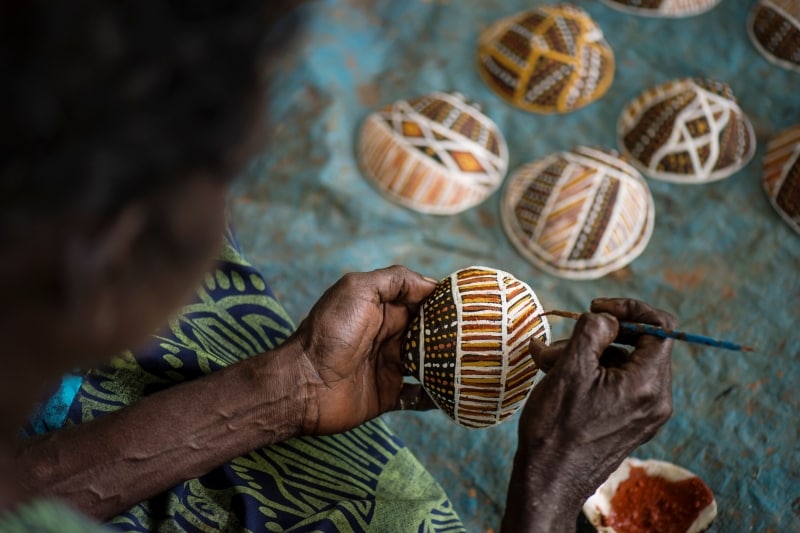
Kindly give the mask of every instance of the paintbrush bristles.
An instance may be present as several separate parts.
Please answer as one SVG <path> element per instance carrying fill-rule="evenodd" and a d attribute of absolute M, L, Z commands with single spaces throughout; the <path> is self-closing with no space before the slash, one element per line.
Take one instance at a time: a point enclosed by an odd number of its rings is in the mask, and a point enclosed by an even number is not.
<path fill-rule="evenodd" d="M 551 310 L 546 312 L 542 313 L 541 317 L 542 316 L 552 315 L 561 317 L 574 319 L 576 320 L 580 318 L 581 314 L 576 312 L 566 311 L 555 310 Z"/>

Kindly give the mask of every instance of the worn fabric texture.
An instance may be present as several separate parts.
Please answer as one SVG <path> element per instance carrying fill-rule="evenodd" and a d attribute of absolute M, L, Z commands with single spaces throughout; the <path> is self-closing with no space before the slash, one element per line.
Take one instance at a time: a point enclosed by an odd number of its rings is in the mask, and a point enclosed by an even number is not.
<path fill-rule="evenodd" d="M 308 2 L 298 8 L 310 23 L 301 38 L 285 47 L 283 61 L 273 66 L 275 83 L 268 108 L 272 138 L 237 184 L 232 210 L 247 257 L 260 267 L 294 320 L 302 318 L 327 287 L 348 271 L 364 271 L 400 262 L 438 280 L 465 266 L 483 265 L 505 270 L 531 285 L 546 309 L 584 310 L 595 296 L 637 297 L 675 314 L 685 330 L 755 346 L 756 353 L 744 354 L 676 342 L 673 357 L 674 416 L 651 442 L 634 452 L 637 457 L 672 461 L 701 475 L 715 493 L 720 511 L 711 531 L 800 531 L 800 396 L 796 393 L 800 380 L 800 238 L 774 211 L 762 189 L 761 170 L 765 145 L 771 137 L 800 120 L 800 75 L 768 63 L 754 48 L 746 32 L 751 0 L 725 0 L 706 13 L 682 19 L 641 18 L 590 0 L 576 1 L 598 23 L 616 57 L 615 79 L 603 98 L 565 115 L 537 115 L 514 108 L 495 95 L 476 72 L 476 48 L 479 32 L 496 20 L 545 3 L 540 0 L 416 0 L 385 2 L 327 0 Z M 437 90 L 457 90 L 478 104 L 500 127 L 509 146 L 509 174 L 520 165 L 578 145 L 617 148 L 616 121 L 627 103 L 648 88 L 686 76 L 706 77 L 728 83 L 755 128 L 757 152 L 748 165 L 728 178 L 702 185 L 668 183 L 646 178 L 655 199 L 655 224 L 651 241 L 641 255 L 623 269 L 592 281 L 562 280 L 531 265 L 514 248 L 503 232 L 499 212 L 502 188 L 478 206 L 450 217 L 420 214 L 390 202 L 364 179 L 356 163 L 355 144 L 362 121 L 378 107 Z M 457 427 L 441 412 L 393 414 L 383 417 L 443 485 L 470 531 L 498 530 L 516 441 L 516 418 L 490 429 L 473 430 Z M 554 339 L 569 335 L 573 322 L 553 318 Z"/>

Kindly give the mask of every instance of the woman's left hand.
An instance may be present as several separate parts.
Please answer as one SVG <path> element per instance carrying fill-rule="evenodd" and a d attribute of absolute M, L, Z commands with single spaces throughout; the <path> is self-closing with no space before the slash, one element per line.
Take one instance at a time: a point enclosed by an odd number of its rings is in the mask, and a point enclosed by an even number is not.
<path fill-rule="evenodd" d="M 417 312 L 420 302 L 434 290 L 435 282 L 402 266 L 394 266 L 366 273 L 351 273 L 346 275 L 324 293 L 288 342 L 298 342 L 302 348 L 301 372 L 309 386 L 302 433 L 318 435 L 338 433 L 357 426 L 383 413 L 400 407 L 400 399 L 416 398 L 420 394 L 419 385 L 404 384 L 401 361 L 404 333 L 410 320 Z"/>

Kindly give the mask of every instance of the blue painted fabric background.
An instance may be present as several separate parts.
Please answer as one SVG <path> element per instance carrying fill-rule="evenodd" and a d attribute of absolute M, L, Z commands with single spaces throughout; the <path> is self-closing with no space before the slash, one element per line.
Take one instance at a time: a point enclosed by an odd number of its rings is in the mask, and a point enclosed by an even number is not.
<path fill-rule="evenodd" d="M 743 354 L 676 342 L 673 357 L 674 416 L 652 441 L 635 451 L 635 457 L 669 460 L 698 473 L 714 491 L 720 511 L 711 531 L 800 531 L 800 327 L 800 239 L 772 209 L 761 186 L 761 165 L 767 140 L 800 119 L 800 75 L 771 65 L 755 51 L 745 31 L 751 0 L 724 0 L 708 13 L 685 19 L 646 19 L 619 12 L 597 1 L 579 1 L 601 27 L 616 56 L 617 67 L 613 85 L 602 99 L 569 115 L 533 115 L 504 104 L 481 80 L 475 68 L 475 44 L 480 30 L 497 19 L 543 3 L 518 0 L 406 0 L 384 1 L 311 1 L 297 9 L 308 25 L 299 39 L 286 46 L 281 60 L 271 66 L 274 83 L 268 102 L 272 139 L 236 184 L 231 208 L 246 256 L 262 270 L 293 318 L 299 321 L 327 287 L 348 271 L 362 271 L 399 263 L 438 279 L 465 265 L 479 264 L 507 270 L 532 285 L 546 308 L 584 310 L 594 296 L 638 297 L 677 315 L 683 329 L 757 346 L 757 353 Z M 647 180 L 655 199 L 656 217 L 652 241 L 641 256 L 624 269 L 596 281 L 570 281 L 551 276 L 524 261 L 504 235 L 499 218 L 500 190 L 474 209 L 448 217 L 419 214 L 389 202 L 361 177 L 353 149 L 361 121 L 376 107 L 435 90 L 456 90 L 477 101 L 503 132 L 510 149 L 510 169 L 579 144 L 616 148 L 616 121 L 626 103 L 648 87 L 683 76 L 705 76 L 729 83 L 752 122 L 759 142 L 755 157 L 745 168 L 724 181 L 696 186 Z M 447 490 L 470 531 L 498 531 L 516 439 L 517 419 L 487 430 L 460 429 L 441 412 L 389 414 L 385 418 Z M 553 318 L 555 338 L 567 336 L 573 323 Z"/>

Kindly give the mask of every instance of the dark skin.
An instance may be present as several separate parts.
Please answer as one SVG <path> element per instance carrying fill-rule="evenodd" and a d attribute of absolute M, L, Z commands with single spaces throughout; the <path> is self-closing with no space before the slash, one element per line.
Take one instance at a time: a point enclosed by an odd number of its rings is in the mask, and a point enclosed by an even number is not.
<path fill-rule="evenodd" d="M 549 532 L 574 530 L 576 517 L 583 503 L 634 448 L 650 439 L 671 416 L 670 361 L 672 341 L 645 335 L 618 339 L 618 321 L 637 321 L 669 328 L 677 327 L 677 321 L 669 314 L 633 299 L 595 299 L 591 305 L 591 313 L 582 314 L 570 339 L 547 346 L 534 340 L 531 345 L 534 361 L 548 373 L 531 393 L 519 422 L 519 440 L 510 482 L 502 531 Z M 610 345 L 616 340 L 633 346 L 632 352 Z"/>
<path fill-rule="evenodd" d="M 0 513 L 40 495 L 58 497 L 87 514 L 102 520 L 253 449 L 301 435 L 324 435 L 344 431 L 398 407 L 428 408 L 432 403 L 416 387 L 403 384 L 400 360 L 402 334 L 421 301 L 434 289 L 435 282 L 401 266 L 345 276 L 325 293 L 296 331 L 281 347 L 207 376 L 147 397 L 130 406 L 95 421 L 33 439 L 20 447 L 14 436 L 35 402 L 70 368 L 103 364 L 107 357 L 142 342 L 155 327 L 165 322 L 201 281 L 219 249 L 227 190 L 224 177 L 198 174 L 162 177 L 171 186 L 130 199 L 108 216 L 91 215 L 67 204 L 61 213 L 40 213 L 40 219 L 23 230 L 13 227 L 14 240 L 0 243 L 0 291 L 4 298 L 0 319 L 0 344 L 4 352 L 0 386 Z M 577 324 L 570 340 L 547 348 L 533 343 L 534 360 L 549 373 L 532 393 L 520 419 L 519 441 L 503 525 L 503 531 L 566 531 L 572 528 L 581 504 L 632 449 L 651 436 L 670 414 L 669 357 L 671 342 L 648 338 L 624 339 L 636 346 L 631 355 L 607 350 L 617 333 L 617 319 L 675 327 L 671 316 L 632 300 L 597 301 Z M 154 234 L 172 235 L 174 242 L 192 245 L 188 258 L 176 258 L 172 247 L 153 238 Z M 244 147 L 234 158 L 241 165 L 249 154 Z M 92 115 L 81 108 L 65 116 Z M 241 166 L 233 165 L 225 174 L 235 175 Z"/>
<path fill-rule="evenodd" d="M 51 276 L 67 288 L 48 300 L 20 300 L 0 326 L 0 340 L 8 353 L 25 352 L 27 357 L 9 357 L 6 372 L 0 374 L 3 439 L 0 443 L 0 509 L 7 509 L 37 493 L 60 497 L 87 514 L 102 520 L 253 449 L 300 435 L 323 435 L 347 430 L 399 406 L 402 400 L 419 408 L 431 407 L 427 399 L 415 400 L 418 390 L 402 383 L 400 359 L 402 333 L 421 302 L 435 287 L 433 281 L 402 267 L 348 275 L 327 291 L 285 345 L 209 376 L 144 398 L 134 405 L 95 421 L 34 439 L 17 450 L 14 435 L 31 405 L 62 372 L 78 364 L 93 364 L 143 338 L 184 300 L 209 266 L 218 246 L 223 220 L 225 188 L 200 177 L 143 204 L 133 203 L 101 228 L 84 219 L 61 222 L 39 237 L 52 239 L 51 271 L 36 276 Z M 505 531 L 556 531 L 573 523 L 581 504 L 631 450 L 651 437 L 670 413 L 669 362 L 671 342 L 645 336 L 630 341 L 636 348 L 629 356 L 606 350 L 617 334 L 617 320 L 631 320 L 674 328 L 674 318 L 633 300 L 597 301 L 576 325 L 571 341 L 546 348 L 534 343 L 531 350 L 539 366 L 550 371 L 532 393 L 520 422 L 519 440 L 503 527 Z M 202 253 L 189 264 L 147 260 L 139 251 L 148 229 L 148 213 L 164 202 L 171 206 L 171 232 L 202 245 Z M 25 271 L 7 278 L 35 283 Z M 52 325 L 45 335 L 37 329 L 40 322 Z"/>
<path fill-rule="evenodd" d="M 204 378 L 158 393 L 110 416 L 28 442 L 22 450 L 13 451 L 13 431 L 24 416 L 24 401 L 1 403 L 18 409 L 4 417 L 5 441 L 0 492 L 4 509 L 36 492 L 60 497 L 91 516 L 103 519 L 250 450 L 299 435 L 328 434 L 346 430 L 397 407 L 401 396 L 414 396 L 415 390 L 403 390 L 400 362 L 401 335 L 420 302 L 434 288 L 434 282 L 399 266 L 370 273 L 347 275 L 324 294 L 295 334 L 280 348 Z M 544 348 L 534 343 L 531 349 L 538 364 L 549 373 L 533 392 L 520 421 L 520 443 L 514 466 L 503 530 L 557 530 L 555 524 L 572 523 L 581 503 L 635 446 L 646 440 L 669 415 L 669 342 L 643 336 L 635 341 L 636 350 L 627 358 L 600 358 L 617 333 L 616 318 L 675 327 L 672 317 L 633 300 L 594 301 L 592 311 L 578 322 L 570 342 Z M 24 337 L 30 358 L 12 358 L 17 367 L 1 376 L 8 399 L 35 401 L 42 385 L 74 364 L 101 360 L 106 350 L 119 350 L 148 331 L 184 299 L 212 260 L 223 218 L 224 189 L 199 179 L 180 193 L 185 210 L 178 210 L 174 223 L 184 234 L 207 244 L 206 256 L 193 265 L 173 269 L 167 264 L 143 277 L 133 252 L 146 224 L 133 205 L 105 232 L 87 239 L 85 226 L 75 225 L 71 244 L 83 247 L 82 257 L 92 257 L 91 269 L 66 266 L 65 280 L 82 288 L 81 302 L 53 302 L 46 308 L 54 325 L 52 336 Z M 5 328 L 4 345 L 13 351 L 28 313 L 24 307 Z M 42 360 L 51 361 L 51 375 L 42 375 Z M 71 313 L 59 317 L 58 309 L 68 309 Z"/>
<path fill-rule="evenodd" d="M 252 449 L 299 435 L 330 434 L 351 428 L 399 406 L 400 398 L 416 397 L 417 390 L 403 385 L 400 367 L 401 336 L 411 316 L 434 286 L 433 281 L 400 266 L 368 273 L 349 274 L 328 290 L 289 340 L 278 349 L 190 383 L 151 396 L 119 412 L 66 431 L 56 432 L 29 443 L 16 457 L 16 468 L 26 473 L 24 486 L 32 492 L 60 496 L 89 515 L 105 518 Z M 536 362 L 549 373 L 534 390 L 520 420 L 520 437 L 503 525 L 503 531 L 557 531 L 573 523 L 582 503 L 632 449 L 649 438 L 669 416 L 669 354 L 672 342 L 642 336 L 634 341 L 636 349 L 630 356 L 606 349 L 617 334 L 617 318 L 675 327 L 672 317 L 633 300 L 597 300 L 591 307 L 596 314 L 586 314 L 576 325 L 572 339 L 547 348 L 533 341 L 531 348 Z M 19 484 L 5 486 L 17 501 L 23 493 Z M 430 407 L 424 397 L 417 405 Z"/>
<path fill-rule="evenodd" d="M 352 273 L 346 275 L 325 293 L 288 342 L 297 342 L 302 347 L 304 367 L 316 392 L 308 404 L 302 433 L 310 435 L 340 433 L 399 406 L 400 397 L 414 397 L 419 395 L 420 387 L 403 383 L 401 357 L 402 338 L 411 317 L 416 313 L 420 303 L 433 289 L 435 281 L 398 266 L 367 273 Z M 419 406 L 428 408 L 433 403 L 425 401 Z"/>
<path fill-rule="evenodd" d="M 345 431 L 398 406 L 400 396 L 417 396 L 418 386 L 404 385 L 400 368 L 400 339 L 411 315 L 436 283 L 399 266 L 367 273 L 349 274 L 328 290 L 291 337 L 277 349 L 208 376 L 147 397 L 125 409 L 89 423 L 36 438 L 15 453 L 16 468 L 24 474 L 25 483 L 9 490 L 20 495 L 24 490 L 58 496 L 85 513 L 103 520 L 186 479 L 198 476 L 250 450 L 301 435 L 322 435 Z M 135 310 L 151 320 L 137 322 L 124 307 L 102 322 L 118 326 L 91 336 L 87 330 L 70 334 L 70 338 L 83 338 L 104 346 L 115 334 L 127 339 L 150 328 L 153 315 L 165 320 L 172 309 L 200 279 L 216 248 L 210 248 L 200 267 L 160 272 L 139 282 L 155 284 L 150 290 L 133 281 L 124 291 L 98 287 L 96 292 L 111 291 L 97 301 L 138 300 Z M 204 214 L 199 230 L 218 236 L 221 232 L 223 189 L 206 188 L 194 195 L 199 203 L 187 211 Z M 10 378 L 5 390 L 20 392 Z M 171 288 L 156 298 L 159 286 Z M 218 211 L 219 218 L 208 216 L 209 209 Z M 86 328 L 96 328 L 87 315 Z M 94 306 L 86 305 L 87 313 L 95 312 Z M 122 262 L 113 259 L 114 269 Z"/>

